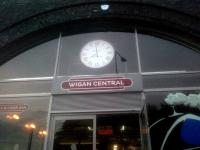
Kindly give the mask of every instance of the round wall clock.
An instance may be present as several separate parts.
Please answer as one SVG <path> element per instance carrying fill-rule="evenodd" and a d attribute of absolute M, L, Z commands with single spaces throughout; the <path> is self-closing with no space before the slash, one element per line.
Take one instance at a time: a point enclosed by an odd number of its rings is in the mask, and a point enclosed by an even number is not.
<path fill-rule="evenodd" d="M 114 56 L 114 50 L 113 46 L 109 43 L 103 40 L 95 40 L 88 42 L 82 49 L 80 55 L 81 62 L 86 66 L 92 68 L 100 68 L 105 66 L 109 64 L 112 60 Z"/>

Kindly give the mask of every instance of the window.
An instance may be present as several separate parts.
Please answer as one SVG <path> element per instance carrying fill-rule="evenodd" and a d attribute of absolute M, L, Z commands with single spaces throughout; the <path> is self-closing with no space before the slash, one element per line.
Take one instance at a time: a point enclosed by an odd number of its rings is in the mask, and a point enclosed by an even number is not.
<path fill-rule="evenodd" d="M 97 137 L 97 150 L 139 150 L 141 149 L 140 132 L 138 116 L 137 114 L 117 114 L 115 115 L 97 115 L 97 133 L 96 131 Z"/>
<path fill-rule="evenodd" d="M 148 72 L 169 71 L 200 71 L 200 54 L 190 48 L 181 45 L 171 41 L 166 40 L 152 36 L 143 34 L 138 34 L 139 47 L 140 51 L 142 70 L 144 72 Z"/>
<path fill-rule="evenodd" d="M 141 150 L 140 132 L 138 114 L 125 113 L 123 114 L 102 114 L 94 115 L 86 116 L 88 115 L 80 116 L 64 116 L 64 114 L 61 116 L 57 116 L 53 119 L 55 128 L 53 147 L 54 150 L 94 150 L 96 146 L 96 150 Z"/>
<path fill-rule="evenodd" d="M 26 150 L 29 148 L 28 147 L 35 150 L 41 150 L 43 147 L 45 137 L 47 134 L 47 130 L 46 126 L 47 118 L 49 103 L 49 97 L 25 97 L 21 98 L 0 98 L 0 119 L 1 117 L 0 125 L 0 149 L 3 150 Z"/>
<path fill-rule="evenodd" d="M 198 149 L 200 145 L 200 110 L 200 96 L 199 91 L 171 91 L 169 92 L 148 92 L 144 95 L 146 95 L 146 99 L 149 127 L 150 132 L 152 149 Z"/>
<path fill-rule="evenodd" d="M 56 53 L 58 42 L 58 40 L 53 40 L 35 47 L 17 56 L 11 60 L 4 64 L 0 67 L 0 79 L 6 79 L 21 78 L 40 77 L 49 77 L 53 76 L 55 65 Z"/>
<path fill-rule="evenodd" d="M 61 47 L 59 71 L 58 75 L 61 76 L 82 75 L 89 75 L 108 74 L 123 73 L 127 73 L 138 72 L 137 54 L 136 53 L 135 38 L 134 33 L 104 32 L 101 32 L 97 33 L 90 33 L 71 36 L 63 37 L 61 41 Z M 81 50 L 84 46 L 84 45 L 93 40 L 103 40 L 110 43 L 113 47 L 115 51 L 116 58 L 113 58 L 111 62 L 107 66 L 100 68 L 96 69 L 87 67 L 81 62 L 80 58 L 80 54 Z"/>

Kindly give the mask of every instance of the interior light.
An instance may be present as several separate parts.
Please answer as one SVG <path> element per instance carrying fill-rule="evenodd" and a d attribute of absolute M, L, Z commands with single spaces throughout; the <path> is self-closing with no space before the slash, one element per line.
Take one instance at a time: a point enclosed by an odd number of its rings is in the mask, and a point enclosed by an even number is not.
<path fill-rule="evenodd" d="M 101 10 L 105 11 L 109 9 L 110 5 L 106 4 L 102 4 L 101 6 Z"/>
<path fill-rule="evenodd" d="M 113 150 L 117 150 L 118 149 L 118 145 L 114 144 L 113 146 Z"/>
<path fill-rule="evenodd" d="M 90 131 L 94 130 L 89 126 L 88 125 L 88 130 Z"/>
<path fill-rule="evenodd" d="M 125 130 L 125 126 L 123 124 L 120 130 L 123 131 Z"/>

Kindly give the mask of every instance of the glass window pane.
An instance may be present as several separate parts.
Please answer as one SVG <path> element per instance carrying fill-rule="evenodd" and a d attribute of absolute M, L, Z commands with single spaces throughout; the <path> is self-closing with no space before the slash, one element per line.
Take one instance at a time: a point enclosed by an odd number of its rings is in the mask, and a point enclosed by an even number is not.
<path fill-rule="evenodd" d="M 44 142 L 44 139 L 47 134 L 46 129 L 47 116 L 48 112 L 49 101 L 49 97 L 26 97 L 22 98 L 1 98 L 0 101 L 0 119 L 1 117 L 0 125 L 0 149 L 3 150 L 38 150 L 42 150 Z"/>
<path fill-rule="evenodd" d="M 97 145 L 97 150 L 140 150 L 141 148 L 139 121 L 138 118 L 139 118 L 137 114 L 117 114 L 115 115 L 98 115 L 97 118 L 97 141 L 96 139 Z"/>
<path fill-rule="evenodd" d="M 140 51 L 142 70 L 143 72 L 164 71 L 187 71 L 185 70 L 192 71 L 199 71 L 200 69 L 200 54 L 189 48 L 181 45 L 174 42 L 165 40 L 163 39 L 148 35 L 140 34 L 138 34 Z"/>
<path fill-rule="evenodd" d="M 92 150 L 93 148 L 93 120 L 89 119 L 85 119 L 83 120 L 60 120 L 56 121 L 54 139 L 54 144 L 53 149 L 56 150 Z"/>
<path fill-rule="evenodd" d="M 4 82 L 0 83 L 0 95 L 3 94 L 1 95 L 10 94 L 18 94 L 35 93 L 49 93 L 51 92 L 52 84 L 51 80 L 46 80 L 48 81 L 32 81 L 18 82 L 20 81 L 14 82 Z"/>
<path fill-rule="evenodd" d="M 147 107 L 149 127 L 151 142 L 152 149 L 163 149 L 170 150 L 175 149 L 179 150 L 188 149 L 199 149 L 200 143 L 200 93 L 197 89 L 196 91 L 184 91 L 150 92 L 146 92 L 145 94 Z"/>
<path fill-rule="evenodd" d="M 145 89 L 162 88 L 170 88 L 187 87 L 199 87 L 200 85 L 200 77 L 199 79 L 200 73 L 181 73 L 183 74 L 179 74 L 163 75 L 153 75 L 143 76 L 143 85 Z"/>
<path fill-rule="evenodd" d="M 53 40 L 46 43 L 42 44 L 27 51 L 17 56 L 1 66 L 0 67 L 0 79 L 20 78 L 33 77 L 46 77 L 53 76 L 55 60 L 56 58 L 56 53 L 58 42 L 58 40 Z"/>
<path fill-rule="evenodd" d="M 90 33 L 71 36 L 63 37 L 62 40 L 61 52 L 60 57 L 59 76 L 70 75 L 91 75 L 106 74 L 130 72 L 138 72 L 137 58 L 135 44 L 135 38 L 134 33 L 104 32 L 97 33 Z M 112 61 L 103 67 L 94 68 L 87 67 L 81 60 L 80 56 L 81 56 L 81 52 L 84 46 L 88 48 L 85 48 L 87 52 L 82 54 L 84 57 L 82 58 L 92 65 L 94 61 L 98 64 L 100 62 L 105 63 L 107 59 Z M 114 50 L 113 55 L 114 55 L 111 59 L 112 50 L 105 53 L 103 53 L 102 49 L 110 49 L 112 46 Z M 94 40 L 100 40 L 105 42 L 92 42 Z M 107 53 L 109 56 L 104 59 L 104 56 L 107 56 Z M 88 46 L 85 45 L 90 42 L 91 42 Z M 106 41 L 109 44 L 105 44 Z"/>

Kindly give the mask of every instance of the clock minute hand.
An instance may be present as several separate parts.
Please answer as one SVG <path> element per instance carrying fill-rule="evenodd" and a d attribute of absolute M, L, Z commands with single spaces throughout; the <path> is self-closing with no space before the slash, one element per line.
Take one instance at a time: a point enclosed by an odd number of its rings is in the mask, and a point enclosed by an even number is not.
<path fill-rule="evenodd" d="M 97 57 L 100 57 L 98 55 L 98 51 L 96 46 L 96 42 L 95 41 L 95 46 Z"/>

